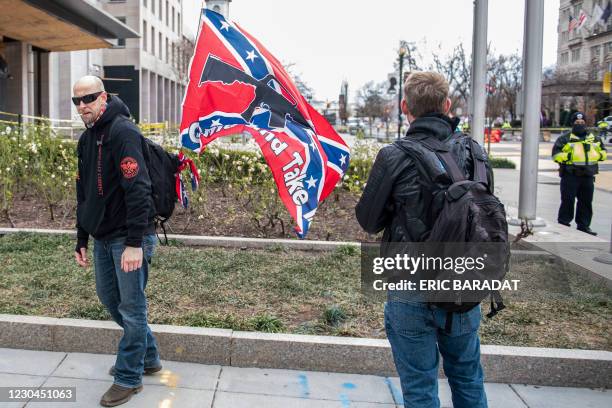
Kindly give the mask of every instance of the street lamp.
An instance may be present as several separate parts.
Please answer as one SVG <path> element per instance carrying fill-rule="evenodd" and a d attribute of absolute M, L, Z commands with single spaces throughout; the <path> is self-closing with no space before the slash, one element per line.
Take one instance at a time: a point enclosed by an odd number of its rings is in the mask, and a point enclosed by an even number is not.
<path fill-rule="evenodd" d="M 400 139 L 401 135 L 402 116 L 401 103 L 403 91 L 403 65 L 404 57 L 408 51 L 405 43 L 400 41 L 400 46 L 398 54 L 399 62 L 399 73 L 398 100 L 398 120 L 397 139 Z"/>

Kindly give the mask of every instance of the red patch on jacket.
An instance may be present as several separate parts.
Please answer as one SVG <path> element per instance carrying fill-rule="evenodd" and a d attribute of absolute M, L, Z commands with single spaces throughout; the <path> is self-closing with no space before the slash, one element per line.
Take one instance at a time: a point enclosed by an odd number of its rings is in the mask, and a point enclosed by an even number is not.
<path fill-rule="evenodd" d="M 126 157 L 121 161 L 120 166 L 121 170 L 124 177 L 128 179 L 135 177 L 138 173 L 139 168 L 137 162 L 134 158 L 130 157 Z"/>

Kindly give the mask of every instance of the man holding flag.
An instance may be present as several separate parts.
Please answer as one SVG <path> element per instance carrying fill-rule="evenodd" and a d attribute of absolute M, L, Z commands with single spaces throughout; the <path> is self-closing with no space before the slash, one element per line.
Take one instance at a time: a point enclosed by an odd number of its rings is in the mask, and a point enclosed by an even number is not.
<path fill-rule="evenodd" d="M 258 41 L 236 24 L 228 21 L 221 15 L 210 10 L 203 9 L 196 48 L 190 67 L 188 88 L 183 103 L 183 113 L 180 130 L 182 146 L 201 153 L 209 143 L 218 138 L 244 132 L 249 133 L 259 145 L 266 161 L 270 167 L 281 198 L 296 223 L 295 231 L 300 238 L 305 238 L 318 206 L 333 190 L 348 168 L 350 153 L 346 143 L 320 114 L 306 102 L 279 61 L 266 50 Z"/>

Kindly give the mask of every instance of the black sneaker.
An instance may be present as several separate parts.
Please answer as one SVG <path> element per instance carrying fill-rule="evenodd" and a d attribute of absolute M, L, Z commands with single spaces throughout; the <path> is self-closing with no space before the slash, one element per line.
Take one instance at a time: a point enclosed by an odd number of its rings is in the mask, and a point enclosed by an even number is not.
<path fill-rule="evenodd" d="M 571 225 L 570 223 L 566 223 L 564 222 L 558 221 L 558 223 L 565 226 L 570 227 Z"/>
<path fill-rule="evenodd" d="M 584 228 L 577 228 L 579 231 L 584 232 L 593 236 L 597 236 L 598 234 L 598 233 L 592 230 L 588 227 Z"/>

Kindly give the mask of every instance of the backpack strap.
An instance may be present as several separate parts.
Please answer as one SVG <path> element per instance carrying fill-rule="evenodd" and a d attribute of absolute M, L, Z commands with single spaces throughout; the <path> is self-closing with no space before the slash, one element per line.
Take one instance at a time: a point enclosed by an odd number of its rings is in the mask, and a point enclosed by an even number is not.
<path fill-rule="evenodd" d="M 438 158 L 442 163 L 448 175 L 451 179 L 452 183 L 457 183 L 466 179 L 463 172 L 458 165 L 451 153 L 448 144 L 430 135 L 424 134 L 414 135 L 415 139 L 419 140 L 424 147 L 435 153 Z M 456 133 L 451 136 L 453 139 L 457 139 L 457 135 L 462 133 Z M 397 146 L 401 146 L 399 142 Z"/>
<path fill-rule="evenodd" d="M 463 173 L 452 155 L 449 151 L 442 152 L 436 151 L 437 156 L 443 164 L 447 172 L 453 183 L 461 182 L 466 180 Z"/>
<path fill-rule="evenodd" d="M 488 186 L 488 182 L 485 161 L 480 158 L 476 156 L 476 149 L 481 149 L 480 145 L 476 141 L 470 137 L 470 142 L 471 146 L 470 151 L 473 164 L 474 174 L 474 181 L 482 183 Z"/>

